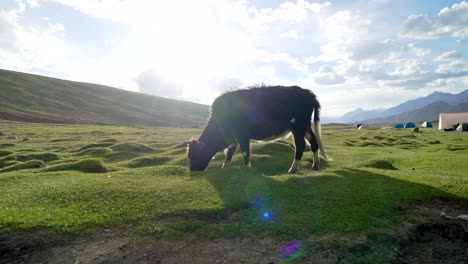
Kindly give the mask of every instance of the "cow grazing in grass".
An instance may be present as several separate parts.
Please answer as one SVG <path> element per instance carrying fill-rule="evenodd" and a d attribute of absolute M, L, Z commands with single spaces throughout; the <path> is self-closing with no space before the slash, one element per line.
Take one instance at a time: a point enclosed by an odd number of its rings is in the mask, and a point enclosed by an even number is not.
<path fill-rule="evenodd" d="M 236 148 L 240 145 L 245 165 L 250 167 L 250 139 L 260 140 L 282 135 L 292 132 L 294 138 L 295 152 L 295 158 L 288 172 L 292 174 L 296 172 L 306 146 L 305 138 L 310 143 L 313 154 L 313 169 L 318 170 L 319 165 L 318 148 L 324 157 L 328 159 L 320 138 L 320 124 L 319 119 L 320 105 L 313 93 L 309 90 L 294 86 L 289 87 L 281 86 L 255 86 L 248 88 L 224 93 L 213 102 L 211 109 L 211 115 L 199 139 L 190 141 L 188 145 L 188 157 L 190 161 L 190 170 L 195 171 L 205 170 L 213 156 L 218 152 L 227 148 L 226 158 L 223 167 L 228 167 Z M 312 112 L 314 116 L 314 135 L 311 125 Z"/>

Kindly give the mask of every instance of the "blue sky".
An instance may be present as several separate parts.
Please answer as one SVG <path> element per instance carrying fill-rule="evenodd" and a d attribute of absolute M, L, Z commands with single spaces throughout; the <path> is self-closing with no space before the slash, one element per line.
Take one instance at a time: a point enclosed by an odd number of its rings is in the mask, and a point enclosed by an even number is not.
<path fill-rule="evenodd" d="M 438 91 L 457 93 L 468 88 L 468 64 L 466 60 L 468 43 L 468 2 L 427 0 L 286 1 L 274 0 L 180 0 L 164 1 L 140 0 L 1 0 L 0 5 L 0 68 L 113 86 L 128 90 L 208 104 L 224 90 L 261 83 L 288 85 L 299 85 L 315 92 L 322 104 L 324 116 L 338 116 L 359 107 L 366 109 L 385 108 Z"/>

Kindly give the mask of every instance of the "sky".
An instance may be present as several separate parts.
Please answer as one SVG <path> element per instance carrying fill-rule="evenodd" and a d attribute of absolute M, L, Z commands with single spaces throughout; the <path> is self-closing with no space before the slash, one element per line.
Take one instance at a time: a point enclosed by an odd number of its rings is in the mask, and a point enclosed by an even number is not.
<path fill-rule="evenodd" d="M 77 81 L 96 83 L 171 98 L 208 104 L 225 91 L 262 83 L 272 85 L 297 85 L 311 90 L 317 95 L 322 106 L 322 115 L 332 117 L 360 108 L 367 110 L 391 107 L 411 99 L 428 95 L 435 91 L 458 93 L 468 88 L 468 2 L 441 0 L 355 0 L 351 1 L 257 0 L 78 0 L 0 0 L 0 68 Z"/>

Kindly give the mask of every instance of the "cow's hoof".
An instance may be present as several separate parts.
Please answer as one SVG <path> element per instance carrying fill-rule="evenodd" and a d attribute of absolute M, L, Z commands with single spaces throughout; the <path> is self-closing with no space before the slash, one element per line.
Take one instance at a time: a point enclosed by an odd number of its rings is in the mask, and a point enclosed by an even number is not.
<path fill-rule="evenodd" d="M 319 171 L 319 165 L 317 164 L 313 164 L 315 165 L 312 165 L 311 169 L 315 171 Z"/>
<path fill-rule="evenodd" d="M 289 171 L 288 169 L 288 174 L 293 174 L 297 173 L 297 170 L 294 170 L 290 169 Z"/>

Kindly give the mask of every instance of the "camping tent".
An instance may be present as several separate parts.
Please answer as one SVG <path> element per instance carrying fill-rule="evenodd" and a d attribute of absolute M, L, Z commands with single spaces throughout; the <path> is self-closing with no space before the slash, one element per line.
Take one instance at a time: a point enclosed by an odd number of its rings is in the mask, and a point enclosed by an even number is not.
<path fill-rule="evenodd" d="M 404 128 L 403 124 L 397 124 L 393 127 L 396 128 Z"/>
<path fill-rule="evenodd" d="M 468 123 L 460 123 L 460 124 L 456 130 L 459 131 L 468 131 Z"/>
<path fill-rule="evenodd" d="M 426 121 L 422 123 L 421 127 L 424 128 L 429 128 L 433 127 L 432 123 L 427 121 Z"/>
<path fill-rule="evenodd" d="M 452 127 L 452 125 L 459 123 L 468 123 L 468 112 L 464 112 L 466 113 L 440 113 L 439 118 L 439 130 Z"/>
<path fill-rule="evenodd" d="M 414 123 L 410 122 L 409 122 L 405 124 L 404 127 L 405 128 L 415 128 L 416 127 Z"/>

